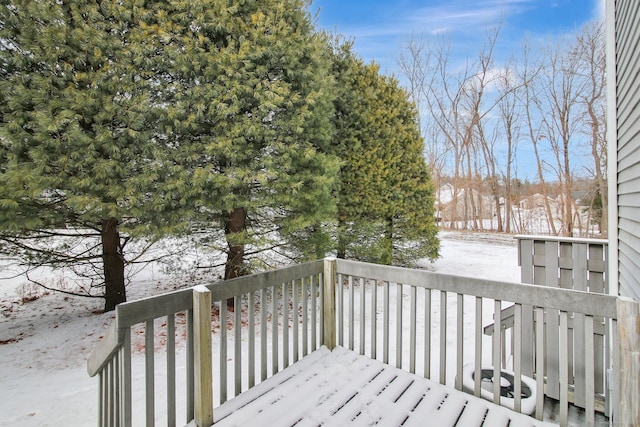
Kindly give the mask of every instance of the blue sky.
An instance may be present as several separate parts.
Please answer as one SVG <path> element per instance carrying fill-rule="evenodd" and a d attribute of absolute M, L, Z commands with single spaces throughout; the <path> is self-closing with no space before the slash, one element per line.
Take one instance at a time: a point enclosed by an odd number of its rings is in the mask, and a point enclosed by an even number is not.
<path fill-rule="evenodd" d="M 397 62 L 400 50 L 412 34 L 430 36 L 440 33 L 452 41 L 452 45 L 460 55 L 466 56 L 464 51 L 468 49 L 470 56 L 477 52 L 477 47 L 486 29 L 502 24 L 497 61 L 507 59 L 511 52 L 518 49 L 525 37 L 533 39 L 547 37 L 572 32 L 588 21 L 604 13 L 604 0 L 366 0 L 314 0 L 309 11 L 317 13 L 317 26 L 355 39 L 355 51 L 367 62 L 374 60 L 380 64 L 382 73 L 397 74 Z"/>
<path fill-rule="evenodd" d="M 559 41 L 563 35 L 569 35 L 576 32 L 587 22 L 599 18 L 604 18 L 605 0 L 394 0 L 313 0 L 310 10 L 316 17 L 317 27 L 354 39 L 354 51 L 367 62 L 374 61 L 380 64 L 382 74 L 394 75 L 402 84 L 404 79 L 400 74 L 398 63 L 401 51 L 412 36 L 429 38 L 435 36 L 444 37 L 450 44 L 451 60 L 462 62 L 468 59 L 475 60 L 481 47 L 486 40 L 487 31 L 497 27 L 501 27 L 494 55 L 494 67 L 498 68 L 521 53 L 524 40 L 528 40 L 530 46 L 538 46 Z M 532 149 L 525 144 L 518 147 L 517 160 L 520 178 L 535 178 L 536 174 Z M 575 153 L 577 164 L 590 157 Z"/>

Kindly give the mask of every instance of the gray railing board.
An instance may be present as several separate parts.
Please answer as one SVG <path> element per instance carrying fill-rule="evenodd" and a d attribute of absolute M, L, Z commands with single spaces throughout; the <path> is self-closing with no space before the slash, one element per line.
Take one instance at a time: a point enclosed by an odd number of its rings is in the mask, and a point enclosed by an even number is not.
<path fill-rule="evenodd" d="M 396 304 L 395 308 L 396 314 L 396 336 L 395 351 L 396 367 L 400 369 L 402 368 L 402 362 L 403 330 L 403 309 L 402 311 L 403 303 L 403 285 L 399 283 L 396 283 Z"/>
<path fill-rule="evenodd" d="M 548 396 L 560 400 L 559 377 L 559 338 L 558 334 L 559 328 L 559 311 L 547 309 L 545 315 L 546 352 L 545 359 L 547 383 L 545 392 Z M 543 284 L 546 286 L 559 287 L 558 242 L 552 241 L 545 241 L 543 250 L 544 258 L 544 265 L 539 268 L 544 270 L 544 276 L 540 276 L 544 281 L 536 284 Z M 566 352 L 567 347 L 563 347 L 563 353 Z"/>
<path fill-rule="evenodd" d="M 608 263 L 606 255 L 607 241 L 602 239 L 592 239 L 537 236 L 516 236 L 518 240 L 519 263 L 523 282 L 532 283 L 549 286 L 574 289 L 594 293 L 608 293 L 607 276 Z M 584 340 L 584 314 L 568 310 L 568 340 L 567 349 L 569 361 L 569 380 L 572 403 L 580 407 L 586 406 L 585 386 L 585 359 L 587 352 Z M 609 358 L 608 349 L 607 325 L 603 321 L 603 316 L 595 316 L 594 361 L 595 390 L 596 396 L 607 396 L 605 370 Z M 551 397 L 558 398 L 556 367 L 556 359 L 547 357 L 547 387 L 545 391 Z M 556 354 L 555 350 L 548 348 L 558 343 L 557 328 L 554 317 L 546 316 L 546 323 L 551 319 L 551 324 L 545 324 L 545 334 L 552 334 L 546 337 L 548 344 L 547 349 L 550 354 Z M 608 406 L 608 399 L 605 399 L 605 406 Z"/>
<path fill-rule="evenodd" d="M 255 310 L 256 304 L 255 291 L 249 293 L 248 302 L 248 307 L 247 311 L 248 315 L 248 387 L 251 388 L 255 385 L 256 372 L 255 368 L 256 362 L 256 347 L 255 324 L 255 319 L 256 315 Z M 294 321 L 294 326 L 297 325 Z M 296 327 L 295 331 L 297 331 Z"/>
<path fill-rule="evenodd" d="M 175 375 L 176 371 L 175 364 L 175 318 L 173 313 L 167 314 L 167 334 L 166 355 L 167 377 L 167 402 L 167 424 L 170 426 L 176 426 L 176 386 Z"/>
<path fill-rule="evenodd" d="M 272 295 L 271 298 L 272 305 L 271 318 L 271 333 L 272 341 L 271 354 L 272 368 L 271 375 L 276 374 L 279 370 L 279 358 L 278 339 L 279 335 L 278 330 L 278 305 L 277 288 L 274 286 L 270 287 Z"/>
<path fill-rule="evenodd" d="M 365 327 L 366 325 L 364 320 L 365 316 L 366 304 L 366 295 L 365 282 L 363 278 L 359 278 L 360 300 L 360 315 L 361 317 L 359 335 L 359 342 L 360 354 L 363 355 L 365 354 Z"/>
<path fill-rule="evenodd" d="M 145 322 L 145 330 L 144 332 L 145 338 L 145 405 L 146 409 L 145 414 L 146 423 L 147 427 L 151 427 L 155 425 L 155 383 L 154 378 L 155 366 L 154 353 L 155 355 L 154 342 L 154 320 L 150 319 Z"/>
<path fill-rule="evenodd" d="M 311 301 L 311 313 L 314 313 L 311 317 L 311 351 L 315 351 L 318 347 L 318 321 L 317 317 L 315 313 L 318 313 L 317 298 L 318 300 L 318 289 L 316 281 L 314 278 L 314 276 L 317 280 L 318 276 L 317 274 L 310 277 Z M 304 318 L 307 318 L 306 314 Z M 307 343 L 307 340 L 304 341 Z"/>
<path fill-rule="evenodd" d="M 300 358 L 300 343 L 299 339 L 300 313 L 298 309 L 294 309 L 292 314 L 292 329 L 293 351 L 293 362 L 296 363 Z M 299 306 L 300 294 L 300 290 L 295 285 L 295 281 L 292 282 L 293 287 L 292 296 L 293 303 L 293 307 L 295 308 Z"/>
<path fill-rule="evenodd" d="M 473 295 L 477 297 L 476 305 L 482 305 L 483 298 L 495 301 L 494 314 L 497 322 L 501 322 L 500 316 L 508 310 L 512 329 L 517 324 L 518 331 L 522 331 L 524 307 L 536 308 L 541 324 L 532 322 L 539 330 L 537 336 L 548 336 L 549 323 L 557 323 L 557 341 L 554 354 L 550 353 L 549 345 L 542 340 L 537 340 L 538 363 L 531 376 L 542 382 L 541 389 L 545 387 L 546 360 L 551 357 L 556 360 L 556 373 L 561 425 L 568 425 L 568 403 L 573 400 L 574 386 L 570 384 L 574 367 L 571 360 L 573 354 L 564 350 L 571 347 L 569 342 L 577 333 L 584 338 L 585 331 L 577 332 L 573 330 L 575 312 L 586 313 L 590 316 L 615 318 L 617 297 L 562 288 L 504 282 L 487 281 L 480 279 L 445 275 L 419 270 L 406 270 L 374 265 L 363 265 L 353 261 L 338 260 L 338 271 L 345 282 L 352 276 L 385 281 L 385 286 L 389 283 L 404 283 L 408 286 L 422 287 L 429 293 L 433 290 L 440 292 L 440 338 L 439 375 L 440 382 L 447 382 L 447 363 L 454 363 L 456 374 L 464 355 L 457 349 L 455 362 L 448 354 L 447 335 L 450 321 L 446 312 L 449 305 L 456 305 L 446 297 L 449 292 L 457 294 L 457 310 L 462 306 L 460 295 Z M 522 363 L 522 335 L 512 333 L 509 341 L 502 332 L 493 337 L 492 351 L 495 372 L 505 367 L 505 346 L 509 345 L 514 356 L 514 372 L 516 376 L 524 375 Z M 453 333 L 457 335 L 464 318 L 464 312 L 456 311 L 455 315 L 457 328 Z M 460 350 L 459 337 L 466 333 L 463 327 L 456 339 L 456 348 Z M 385 327 L 390 327 L 391 318 L 384 318 Z M 601 333 L 605 333 L 605 323 L 598 325 Z M 395 312 L 396 325 L 403 318 Z M 589 403 L 586 410 L 593 410 L 597 405 Z M 521 399 L 517 398 L 515 408 L 521 408 Z M 502 310 L 505 303 L 515 304 Z M 387 309 L 388 302 L 384 302 L 383 312 Z M 393 355 L 389 354 L 387 363 L 393 359 Z M 425 374 L 429 363 L 425 360 Z M 455 386 L 460 387 L 457 378 Z M 546 246 L 546 242 L 537 246 Z M 556 282 L 561 281 L 558 275 Z M 536 372 L 544 373 L 536 376 Z M 396 348 L 396 362 L 398 352 Z M 480 326 L 478 334 L 482 331 Z"/>
<path fill-rule="evenodd" d="M 431 317 L 431 290 L 425 288 L 424 291 L 424 320 L 425 324 L 424 339 L 424 378 L 431 378 L 431 330 L 432 326 Z"/>
<path fill-rule="evenodd" d="M 475 351 L 474 366 L 482 366 L 482 320 L 482 297 L 475 297 L 476 302 L 475 335 Z M 477 375 L 474 378 L 474 395 L 478 397 L 480 396 L 481 388 L 481 376 Z"/>
<path fill-rule="evenodd" d="M 302 296 L 301 300 L 302 304 L 302 314 L 303 312 L 302 321 L 302 346 L 303 344 L 302 355 L 303 357 L 309 354 L 308 337 L 308 298 L 309 292 L 307 283 L 306 279 L 300 279 Z"/>
<path fill-rule="evenodd" d="M 124 337 L 121 331 L 117 327 L 116 322 L 112 322 L 109 326 L 107 331 L 104 335 L 104 337 L 98 344 L 89 357 L 87 363 L 87 371 L 90 377 L 92 377 L 99 373 L 100 371 L 110 359 L 120 348 Z"/>
<path fill-rule="evenodd" d="M 191 289 L 185 289 L 167 293 L 153 297 L 149 297 L 134 301 L 123 303 L 116 307 L 117 327 L 124 328 L 145 322 L 149 319 L 154 319 L 162 317 L 171 312 L 175 313 L 192 308 L 192 293 Z"/>
<path fill-rule="evenodd" d="M 323 276 L 323 287 L 322 296 L 323 306 L 320 311 L 322 315 L 323 335 L 323 343 L 329 350 L 333 350 L 336 346 L 336 277 L 337 273 L 336 268 L 336 262 L 332 259 L 327 259 L 324 261 Z"/>
<path fill-rule="evenodd" d="M 322 261 L 314 261 L 289 267 L 279 270 L 274 270 L 228 280 L 224 282 L 224 287 L 221 283 L 207 284 L 206 287 L 212 292 L 212 300 L 217 301 L 232 298 L 236 295 L 247 294 L 250 292 L 259 290 L 266 287 L 276 286 L 288 281 L 295 280 L 304 277 L 308 277 L 322 272 Z"/>
<path fill-rule="evenodd" d="M 342 274 L 349 274 L 356 277 L 375 278 L 386 281 L 395 274 L 397 282 L 418 287 L 446 292 L 477 296 L 493 300 L 497 299 L 525 305 L 530 305 L 565 311 L 576 311 L 576 304 L 580 304 L 580 312 L 611 318 L 616 318 L 616 297 L 604 294 L 595 294 L 579 291 L 554 288 L 514 282 L 494 281 L 471 277 L 449 275 L 422 270 L 413 270 L 396 267 L 366 264 L 354 261 L 338 260 L 337 267 Z"/>
<path fill-rule="evenodd" d="M 234 296 L 234 321 L 233 325 L 234 329 L 234 352 L 233 356 L 234 364 L 234 397 L 240 394 L 242 390 L 242 339 L 241 335 L 242 329 L 242 296 Z M 252 308 L 248 306 L 247 311 L 251 310 Z"/>
<path fill-rule="evenodd" d="M 282 357 L 283 369 L 289 366 L 289 332 L 290 328 L 289 319 L 289 288 L 287 283 L 282 283 L 282 323 L 283 327 L 282 338 Z"/>

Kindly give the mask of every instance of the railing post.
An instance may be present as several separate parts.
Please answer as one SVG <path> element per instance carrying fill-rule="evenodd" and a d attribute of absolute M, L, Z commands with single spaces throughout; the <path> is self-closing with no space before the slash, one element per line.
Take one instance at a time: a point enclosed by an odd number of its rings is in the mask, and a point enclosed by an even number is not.
<path fill-rule="evenodd" d="M 194 344 L 194 369 L 195 401 L 195 422 L 198 427 L 210 427 L 213 423 L 213 401 L 212 378 L 212 347 L 211 324 L 212 319 L 211 314 L 211 293 L 205 286 L 200 285 L 193 287 Z"/>
<path fill-rule="evenodd" d="M 335 289 L 336 271 L 336 258 L 327 258 L 324 260 L 323 285 L 324 290 L 323 295 L 324 318 L 323 331 L 323 343 L 329 350 L 333 350 L 336 346 L 336 293 Z"/>
<path fill-rule="evenodd" d="M 618 342 L 617 357 L 618 355 L 617 372 L 618 377 L 615 384 L 618 400 L 618 407 L 617 414 L 614 413 L 614 424 L 621 427 L 640 426 L 640 390 L 640 304 L 630 299 L 620 298 L 617 304 L 618 317 L 617 322 Z"/>

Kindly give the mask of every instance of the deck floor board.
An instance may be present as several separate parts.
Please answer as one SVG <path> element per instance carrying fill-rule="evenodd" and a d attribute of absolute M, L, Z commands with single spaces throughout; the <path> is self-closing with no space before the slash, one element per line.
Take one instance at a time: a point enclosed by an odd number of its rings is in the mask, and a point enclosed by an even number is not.
<path fill-rule="evenodd" d="M 322 347 L 272 377 L 225 403 L 214 410 L 215 427 L 248 426 L 363 426 L 423 426 L 428 419 L 430 425 L 471 427 L 492 426 L 529 427 L 554 425 L 542 422 L 440 384 L 339 347 L 331 351 Z"/>

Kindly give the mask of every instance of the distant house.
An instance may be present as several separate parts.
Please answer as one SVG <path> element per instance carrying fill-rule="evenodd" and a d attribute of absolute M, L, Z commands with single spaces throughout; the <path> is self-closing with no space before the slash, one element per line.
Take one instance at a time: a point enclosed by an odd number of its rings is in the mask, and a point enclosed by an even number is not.
<path fill-rule="evenodd" d="M 535 193 L 535 194 L 523 199 L 518 202 L 518 207 L 521 209 L 532 209 L 545 206 L 545 196 L 539 193 Z M 554 199 L 548 198 L 548 202 L 556 203 Z"/>
<path fill-rule="evenodd" d="M 484 195 L 477 191 L 472 189 L 469 193 L 468 189 L 460 188 L 456 191 L 455 187 L 452 184 L 448 183 L 441 186 L 438 190 L 436 196 L 436 203 L 437 209 L 441 219 L 450 220 L 452 216 L 452 212 L 455 208 L 455 220 L 462 220 L 465 210 L 465 202 L 468 208 L 470 207 L 469 196 L 473 197 L 473 204 L 476 210 L 476 218 L 490 218 L 493 214 L 495 210 L 494 205 L 494 199 L 490 196 Z"/>

